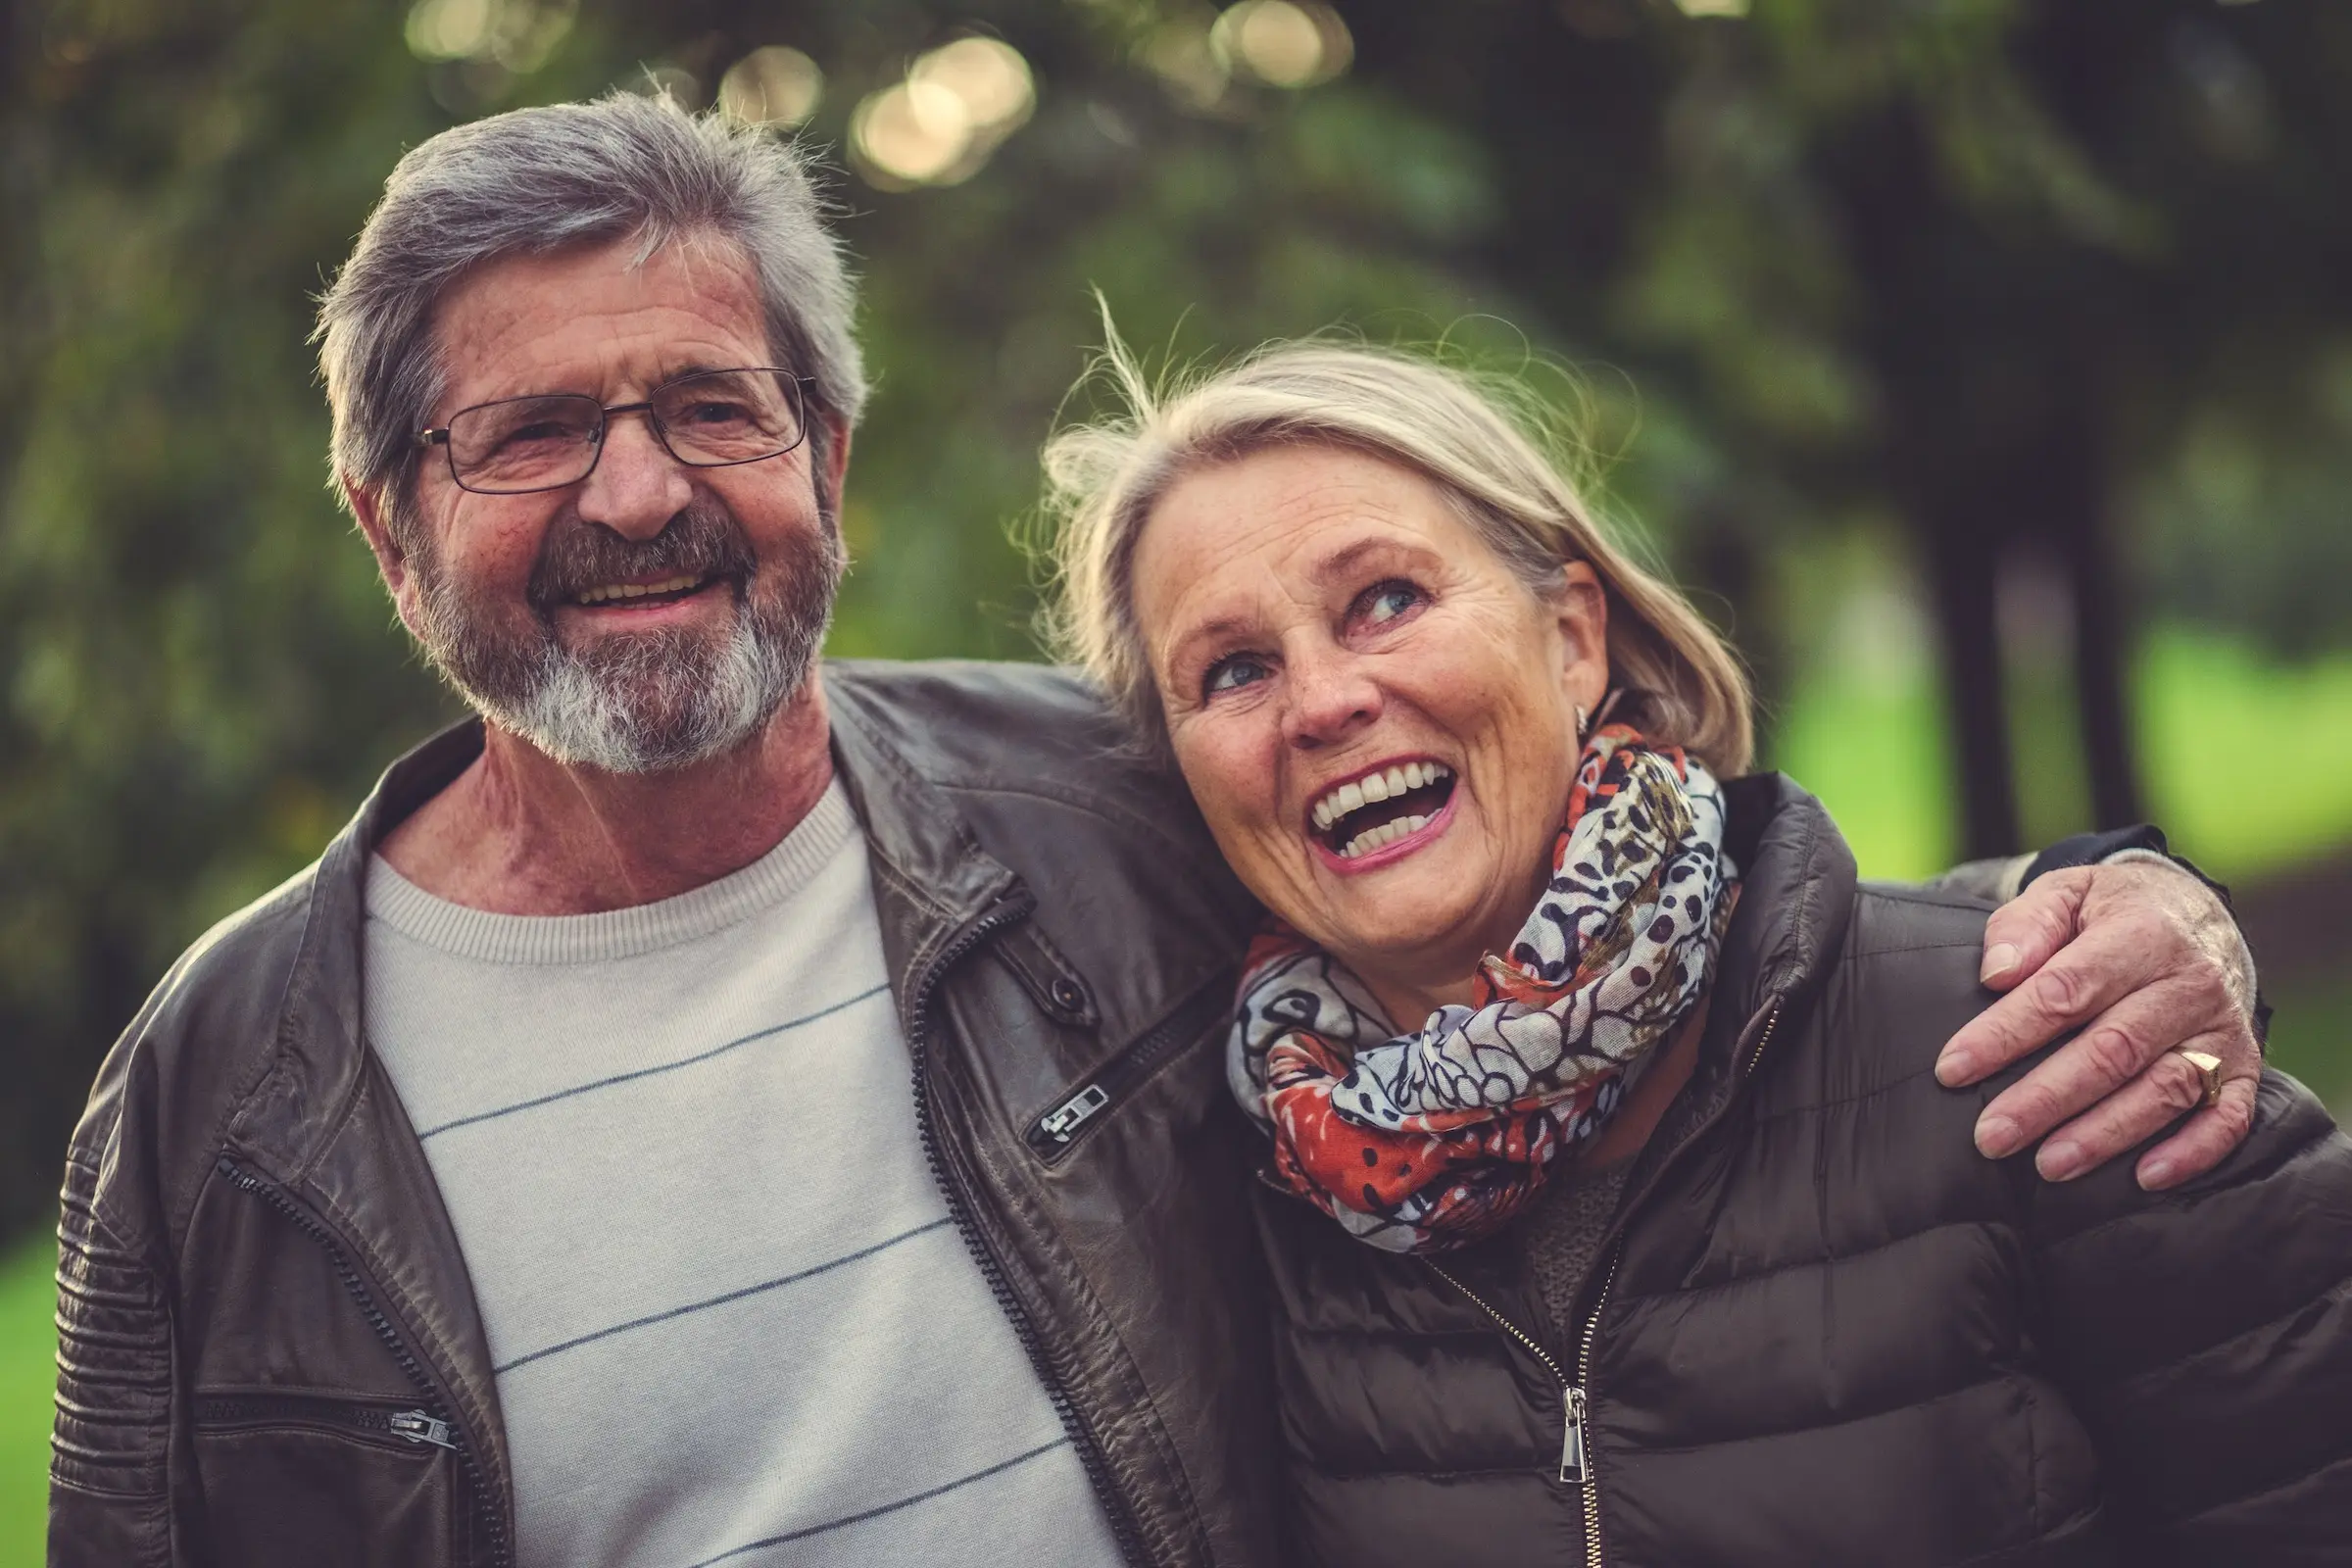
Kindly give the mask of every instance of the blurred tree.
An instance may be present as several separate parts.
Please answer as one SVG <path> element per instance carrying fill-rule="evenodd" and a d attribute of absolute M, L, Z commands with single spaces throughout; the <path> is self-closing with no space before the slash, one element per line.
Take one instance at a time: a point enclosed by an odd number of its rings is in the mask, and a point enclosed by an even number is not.
<path fill-rule="evenodd" d="M 2207 468 L 2260 469 L 2289 453 L 2341 485 L 2344 395 L 2352 317 L 2352 14 L 2326 4 L 2099 0 L 2057 6 L 1968 0 L 1896 7 L 1851 0 L 1782 0 L 1668 7 L 1618 0 L 1439 8 L 1367 0 L 1352 7 L 1360 73 L 1477 136 L 1494 157 L 1506 215 L 1483 251 L 1498 274 L 1577 343 L 1622 355 L 1704 416 L 1732 458 L 1687 513 L 1713 526 L 1734 601 L 1744 599 L 1743 552 L 1805 521 L 1868 504 L 1898 514 L 1912 530 L 1938 613 L 1970 854 L 2006 853 L 2020 841 L 1995 599 L 2004 564 L 2033 550 L 2057 568 L 2071 598 L 2077 694 L 2094 815 L 2104 824 L 2137 817 L 2116 528 L 2122 499 L 2170 474 L 2184 433 L 2231 410 Z M 2305 592 L 2290 639 L 2341 635 L 2352 616 Z M 2310 555 L 2292 548 L 2216 574 L 2233 584 Z M 2242 606 L 2290 598 L 2266 581 L 2236 593 Z M 2330 510 L 2306 479 L 2305 518 Z"/>
<path fill-rule="evenodd" d="M 2257 625 L 2299 604 L 2309 636 L 2339 636 L 2352 615 L 2296 564 L 2316 559 L 2286 518 L 2328 519 L 2352 451 L 2346 207 L 2352 147 L 2352 13 L 2315 1 L 2092 0 L 2042 9 L 1991 0 L 1762 0 L 1742 19 L 1736 0 L 1359 0 L 1339 10 L 1164 0 L 421 0 L 405 11 L 357 0 L 51 0 L 0 13 L 0 347 L 13 373 L 0 381 L 0 1055 L 11 1080 L 0 1224 L 35 1213 L 97 1058 L 166 961 L 205 924 L 313 857 L 385 760 L 453 710 L 411 655 L 324 484 L 325 422 L 305 347 L 310 304 L 403 148 L 468 116 L 636 82 L 703 103 L 753 50 L 790 47 L 770 84 L 865 171 L 838 191 L 867 279 L 864 334 L 879 380 L 844 513 L 856 559 L 833 644 L 842 653 L 1024 655 L 1032 581 L 1004 530 L 1035 499 L 1035 448 L 1099 335 L 1088 289 L 1101 286 L 1127 335 L 1174 359 L 1339 323 L 1537 368 L 1547 396 L 1591 413 L 1596 451 L 1630 450 L 1611 486 L 1731 615 L 1759 603 L 1760 565 L 1791 532 L 1863 514 L 1903 518 L 1937 589 L 1975 848 L 2014 840 L 1992 596 L 2006 555 L 2041 547 L 2071 582 L 2101 813 L 2129 810 L 2112 518 L 2126 507 L 2159 515 L 2181 587 Z M 881 105 L 928 50 L 974 31 L 1012 46 L 1035 103 L 918 178 L 869 155 Z M 2213 520 L 2259 509 L 2278 517 L 2265 550 L 2211 550 Z M 1567 351 L 1627 368 L 1582 384 L 1543 368 Z M 1773 627 L 1750 614 L 1736 629 L 1772 677 Z"/>

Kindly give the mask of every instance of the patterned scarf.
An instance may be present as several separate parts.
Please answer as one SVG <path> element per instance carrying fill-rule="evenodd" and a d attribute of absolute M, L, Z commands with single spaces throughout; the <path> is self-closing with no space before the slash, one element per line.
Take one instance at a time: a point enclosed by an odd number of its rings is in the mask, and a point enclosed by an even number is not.
<path fill-rule="evenodd" d="M 1642 1068 L 1702 995 L 1728 917 L 1733 867 L 1722 852 L 1723 800 L 1715 779 L 1678 749 L 1651 746 L 1631 726 L 1610 723 L 1589 736 L 1553 857 L 1553 874 L 1506 959 L 1489 954 L 1477 978 L 1476 1006 L 1444 1005 L 1415 1034 L 1394 1036 L 1359 979 L 1290 927 L 1274 921 L 1253 942 L 1247 957 L 1228 1063 L 1234 1093 L 1274 1138 L 1272 1181 L 1322 1207 L 1358 1239 L 1389 1251 L 1448 1250 L 1490 1234 L 1529 1202 L 1557 1155 L 1592 1137 L 1618 1108 Z"/>

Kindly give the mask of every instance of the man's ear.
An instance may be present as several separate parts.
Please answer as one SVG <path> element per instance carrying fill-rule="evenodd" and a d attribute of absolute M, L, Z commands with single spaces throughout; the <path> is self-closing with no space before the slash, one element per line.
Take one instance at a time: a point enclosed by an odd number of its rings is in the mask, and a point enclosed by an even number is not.
<path fill-rule="evenodd" d="M 1564 689 L 1571 702 L 1591 714 L 1604 700 L 1609 686 L 1608 611 L 1606 592 L 1592 564 L 1576 560 L 1563 564 L 1561 580 L 1547 602 L 1559 632 Z"/>
<path fill-rule="evenodd" d="M 338 473 L 337 481 L 348 506 L 374 558 L 402 621 L 414 632 L 413 606 L 417 586 L 407 555 L 388 523 L 385 493 L 357 483 L 349 474 Z"/>

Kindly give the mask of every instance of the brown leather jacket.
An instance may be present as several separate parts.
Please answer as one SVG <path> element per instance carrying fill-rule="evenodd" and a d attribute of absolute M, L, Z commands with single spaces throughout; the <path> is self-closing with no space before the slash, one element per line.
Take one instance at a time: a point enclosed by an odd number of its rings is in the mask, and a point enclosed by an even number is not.
<path fill-rule="evenodd" d="M 932 664 L 827 668 L 836 760 L 868 838 L 879 913 L 923 1132 L 951 1208 L 1062 1413 L 1132 1564 L 1251 1567 L 1276 1561 L 1273 1442 L 1261 1273 L 1245 1192 L 1255 1153 L 1225 1090 L 1222 1056 L 1239 944 L 1255 917 L 1176 784 L 1115 756 L 1119 737 L 1075 681 L 1042 668 Z M 57 1565 L 503 1565 L 513 1561 L 509 1459 L 485 1338 L 463 1258 L 421 1149 L 364 1035 L 360 978 L 365 875 L 371 847 L 479 752 L 479 730 L 467 725 L 403 759 L 315 866 L 204 937 L 169 973 L 109 1057 L 71 1147 L 61 1216 L 60 1371 L 49 1554 Z"/>
<path fill-rule="evenodd" d="M 1857 884 L 1852 858 L 1825 812 L 1786 779 L 1761 775 L 1729 785 L 1729 851 L 1743 870 L 1742 896 L 1723 948 L 1698 1067 L 1629 1174 L 1626 1199 L 1570 1322 L 1552 1322 L 1511 1237 L 1428 1260 L 1375 1252 L 1296 1199 L 1257 1194 L 1277 1305 L 1276 1353 L 1297 1562 L 1359 1568 L 1592 1563 L 1747 1568 L 2136 1564 L 2352 1564 L 2352 1144 L 2292 1079 L 2266 1073 L 2253 1137 L 2220 1167 L 2161 1196 L 2139 1192 L 2127 1159 L 2067 1184 L 2040 1183 L 2028 1157 L 1984 1161 L 1969 1137 L 1981 1105 L 2023 1068 L 1971 1092 L 1942 1090 L 1931 1071 L 1941 1043 L 1990 999 L 1977 984 L 1985 904 Z M 1590 1485 L 1562 1474 L 1580 1456 Z"/>

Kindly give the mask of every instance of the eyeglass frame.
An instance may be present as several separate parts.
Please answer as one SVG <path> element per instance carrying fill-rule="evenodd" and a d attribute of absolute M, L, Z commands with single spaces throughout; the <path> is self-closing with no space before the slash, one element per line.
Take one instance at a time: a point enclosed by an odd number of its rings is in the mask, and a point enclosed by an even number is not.
<path fill-rule="evenodd" d="M 702 468 L 737 466 L 786 456 L 808 442 L 809 432 L 805 389 L 814 378 L 774 367 L 726 367 L 685 372 L 651 388 L 647 400 L 612 406 L 598 404 L 598 419 L 590 464 L 578 476 L 561 483 L 516 490 L 484 490 L 473 487 L 458 474 L 451 426 L 466 415 L 505 405 L 558 397 L 577 398 L 594 404 L 598 401 L 586 393 L 543 392 L 492 400 L 454 411 L 450 424 L 417 430 L 411 440 L 420 450 L 438 446 L 444 450 L 452 482 L 469 494 L 504 496 L 547 493 L 586 482 L 600 466 L 612 417 L 618 415 L 643 414 L 660 447 L 675 462 L 684 466 Z M 668 431 L 655 412 L 653 399 L 671 387 L 708 375 L 768 373 L 791 385 L 798 433 L 792 444 L 759 457 L 702 464 L 682 457 L 671 444 Z"/>

